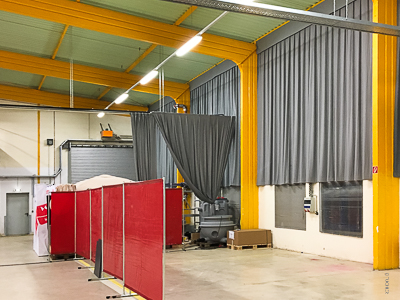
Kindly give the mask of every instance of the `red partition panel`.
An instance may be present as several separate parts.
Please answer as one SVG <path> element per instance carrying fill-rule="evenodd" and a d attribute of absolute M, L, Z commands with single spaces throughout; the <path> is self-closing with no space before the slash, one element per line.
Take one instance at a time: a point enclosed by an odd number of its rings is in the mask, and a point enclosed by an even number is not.
<path fill-rule="evenodd" d="M 182 243 L 182 201 L 183 193 L 182 189 L 166 189 L 166 245 L 176 245 Z"/>
<path fill-rule="evenodd" d="M 103 239 L 103 267 L 104 271 L 120 279 L 123 277 L 123 185 L 117 185 L 115 186 L 109 186 L 103 187 Z"/>
<path fill-rule="evenodd" d="M 86 191 L 82 191 L 76 192 L 76 251 L 77 255 L 83 256 L 85 258 L 90 259 L 90 190 Z"/>
<path fill-rule="evenodd" d="M 71 254 L 75 252 L 75 221 L 75 192 L 53 192 L 51 196 L 51 220 L 50 218 L 51 226 L 51 241 L 50 254 Z"/>
<path fill-rule="evenodd" d="M 162 299 L 163 291 L 163 180 L 153 180 L 142 182 L 125 184 L 125 283 L 127 287 L 147 299 Z"/>
<path fill-rule="evenodd" d="M 102 238 L 101 226 L 102 222 L 101 220 L 102 216 L 102 208 L 101 210 L 102 202 L 102 188 L 99 188 L 91 190 L 91 241 L 91 258 L 93 262 L 95 262 L 96 252 L 96 245 L 98 240 Z"/>

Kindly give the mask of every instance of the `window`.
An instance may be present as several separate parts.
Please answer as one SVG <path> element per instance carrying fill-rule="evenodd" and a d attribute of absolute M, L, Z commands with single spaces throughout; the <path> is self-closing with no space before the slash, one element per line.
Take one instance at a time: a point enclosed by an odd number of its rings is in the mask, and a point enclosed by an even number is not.
<path fill-rule="evenodd" d="M 275 228 L 282 228 L 302 230 L 306 230 L 306 219 L 304 209 L 305 185 L 301 184 L 302 185 L 287 185 L 275 186 Z"/>
<path fill-rule="evenodd" d="M 322 214 L 321 219 L 321 232 L 349 236 L 362 237 L 362 200 L 363 196 L 362 181 L 358 181 L 354 182 L 337 182 L 321 183 L 321 210 Z"/>

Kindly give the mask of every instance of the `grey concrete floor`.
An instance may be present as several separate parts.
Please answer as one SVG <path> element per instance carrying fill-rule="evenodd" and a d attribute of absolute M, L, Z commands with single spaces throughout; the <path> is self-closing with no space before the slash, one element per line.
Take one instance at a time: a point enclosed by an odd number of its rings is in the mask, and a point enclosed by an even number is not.
<path fill-rule="evenodd" d="M 0 299 L 15 300 L 82 300 L 103 299 L 107 296 L 116 294 L 114 290 L 99 282 L 88 282 L 87 279 L 93 277 L 88 270 L 77 270 L 78 264 L 74 261 L 69 261 L 46 263 L 47 258 L 39 258 L 32 249 L 33 236 L 20 236 L 18 237 L 0 237 Z M 30 263 L 25 265 L 20 265 L 24 263 Z"/>
<path fill-rule="evenodd" d="M 235 251 L 228 249 L 173 251 L 166 253 L 166 300 L 209 299 L 231 299 L 235 300 L 244 299 L 349 299 L 400 299 L 400 270 L 380 271 L 373 271 L 371 265 L 276 249 L 269 249 L 265 249 Z M 88 282 L 87 279 L 93 277 L 89 270 L 77 270 L 78 263 L 73 261 L 11 266 L 3 266 L 11 264 L 44 262 L 46 258 L 38 258 L 32 249 L 32 236 L 23 237 L 0 237 L 0 266 L 0 299 L 58 300 L 75 299 L 105 299 L 105 296 L 116 294 L 112 283 Z M 386 281 L 388 277 L 389 294 L 385 294 Z"/>
<path fill-rule="evenodd" d="M 253 250 L 233 250 L 227 249 L 180 251 L 168 253 L 166 257 L 166 298 L 175 300 L 192 299 L 230 299 L 234 300 L 245 299 L 342 299 L 400 299 L 400 270 L 380 271 L 372 271 L 372 264 L 366 264 L 329 258 L 277 249 L 264 249 Z M 385 280 L 389 276 L 389 294 L 385 294 Z"/>

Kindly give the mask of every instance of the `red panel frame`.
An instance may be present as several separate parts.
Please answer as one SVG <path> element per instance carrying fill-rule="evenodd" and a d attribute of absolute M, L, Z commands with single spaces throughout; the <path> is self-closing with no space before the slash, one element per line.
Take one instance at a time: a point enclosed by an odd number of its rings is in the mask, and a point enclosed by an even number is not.
<path fill-rule="evenodd" d="M 163 201 L 164 193 L 163 180 L 152 180 L 143 182 L 125 184 L 125 264 L 126 268 L 125 273 L 125 283 L 127 287 L 147 299 L 162 299 L 163 291 Z"/>
<path fill-rule="evenodd" d="M 87 259 L 90 259 L 90 190 L 86 191 L 82 191 L 76 192 L 76 254 L 82 256 Z"/>
<path fill-rule="evenodd" d="M 51 196 L 51 220 L 50 218 L 51 226 L 51 239 L 50 254 L 58 255 L 61 254 L 75 254 L 75 192 L 53 192 Z"/>
<path fill-rule="evenodd" d="M 183 189 L 166 189 L 165 193 L 166 199 L 166 245 L 175 245 L 182 244 L 182 205 Z"/>
<path fill-rule="evenodd" d="M 97 241 L 102 238 L 102 231 L 101 227 L 102 223 L 101 219 L 102 219 L 102 188 L 99 188 L 91 190 L 91 245 L 91 260 L 95 263 L 96 253 L 96 249 Z"/>
<path fill-rule="evenodd" d="M 104 271 L 120 279 L 123 277 L 123 185 L 116 185 L 114 186 L 107 186 L 103 187 L 103 240 L 103 267 Z"/>

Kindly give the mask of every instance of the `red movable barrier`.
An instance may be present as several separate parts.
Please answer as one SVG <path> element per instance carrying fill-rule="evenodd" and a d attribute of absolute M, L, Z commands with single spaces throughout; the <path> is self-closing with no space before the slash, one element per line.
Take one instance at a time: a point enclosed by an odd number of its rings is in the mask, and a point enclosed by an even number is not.
<path fill-rule="evenodd" d="M 166 189 L 166 245 L 177 245 L 182 243 L 182 199 L 183 195 L 182 189 Z"/>
<path fill-rule="evenodd" d="M 98 240 L 102 238 L 101 224 L 102 224 L 102 188 L 99 188 L 91 190 L 91 260 L 95 263 L 96 253 L 96 245 Z"/>
<path fill-rule="evenodd" d="M 142 182 L 125 184 L 125 286 L 147 299 L 162 299 L 163 291 L 163 186 L 163 180 L 153 180 Z"/>
<path fill-rule="evenodd" d="M 58 255 L 59 254 L 73 254 L 75 251 L 75 192 L 53 192 L 51 196 L 51 216 L 50 220 L 51 224 L 51 239 L 50 254 Z"/>
<path fill-rule="evenodd" d="M 115 186 L 109 186 L 103 187 L 103 264 L 104 271 L 120 279 L 123 277 L 123 185 L 117 185 Z"/>
<path fill-rule="evenodd" d="M 86 191 L 80 191 L 76 192 L 76 229 L 77 227 L 76 234 L 76 254 L 84 257 L 85 258 L 90 259 L 90 190 Z"/>

